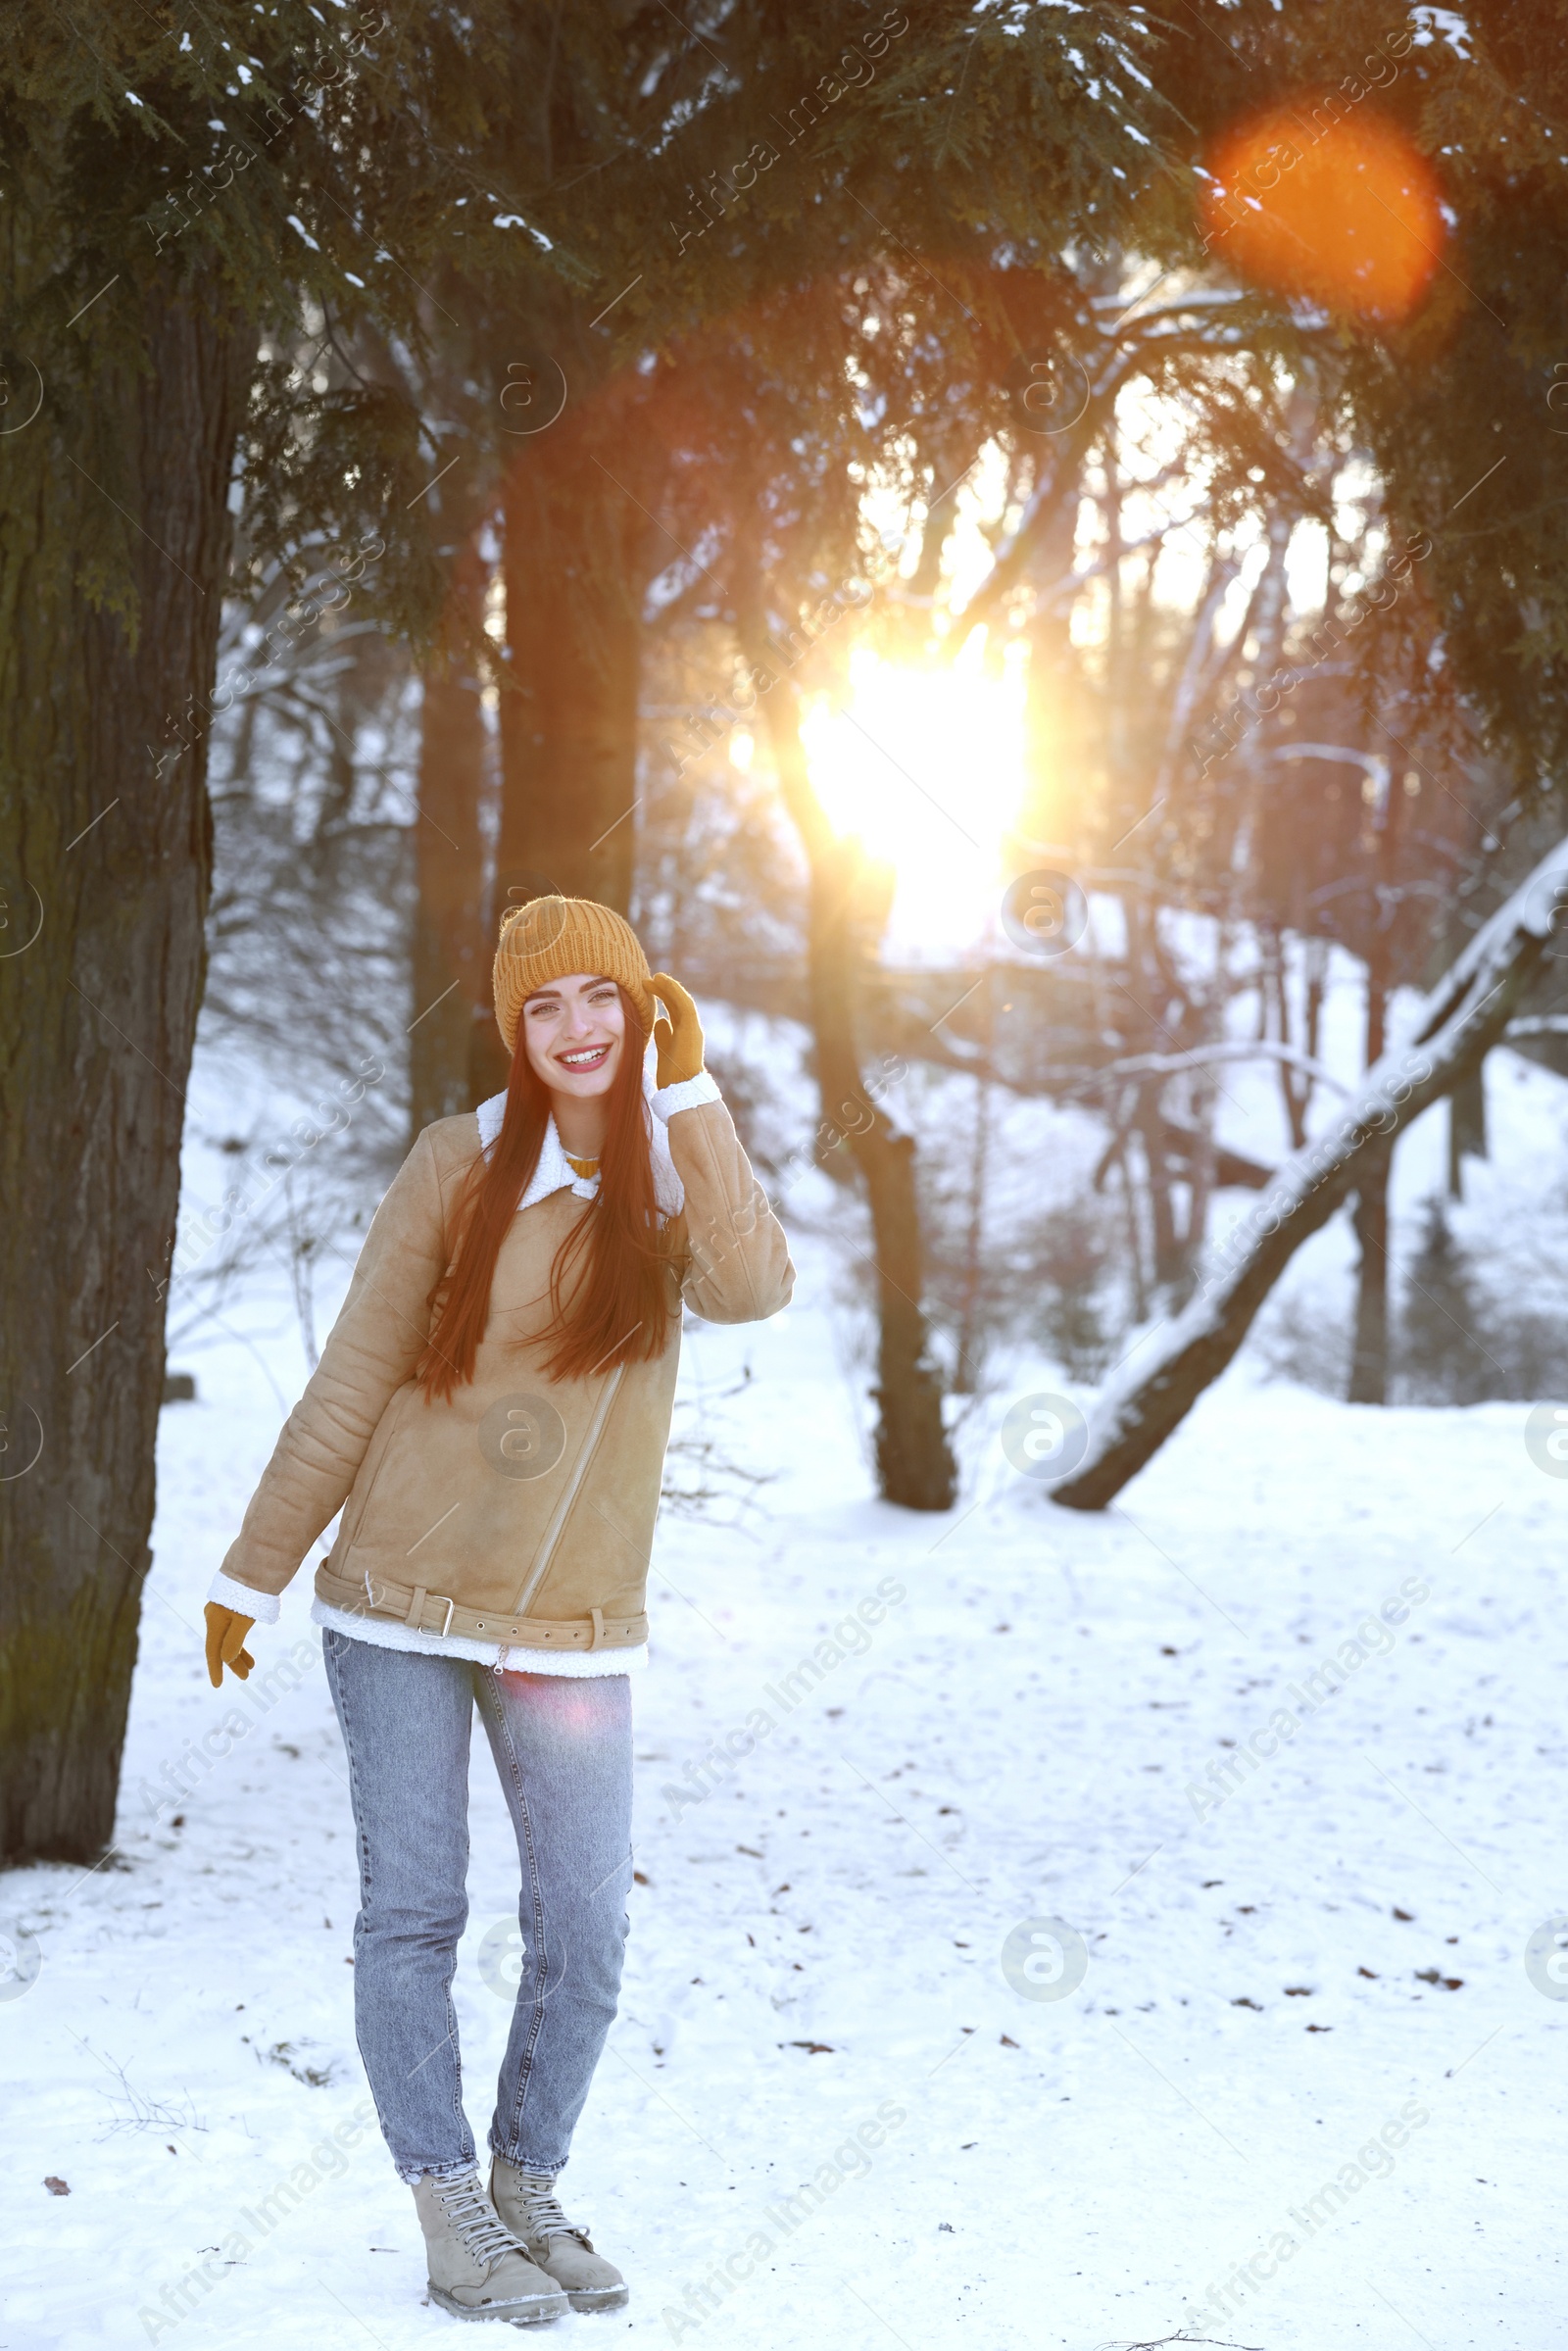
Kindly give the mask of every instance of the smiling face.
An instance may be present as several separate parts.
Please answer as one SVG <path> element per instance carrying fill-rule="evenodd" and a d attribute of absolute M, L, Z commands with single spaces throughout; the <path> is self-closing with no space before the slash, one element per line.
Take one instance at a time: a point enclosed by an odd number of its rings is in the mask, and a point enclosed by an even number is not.
<path fill-rule="evenodd" d="M 522 1008 L 522 1036 L 529 1064 L 552 1094 L 585 1102 L 609 1094 L 625 1048 L 625 1013 L 619 990 L 612 979 L 579 974 L 559 979 L 528 997 Z"/>

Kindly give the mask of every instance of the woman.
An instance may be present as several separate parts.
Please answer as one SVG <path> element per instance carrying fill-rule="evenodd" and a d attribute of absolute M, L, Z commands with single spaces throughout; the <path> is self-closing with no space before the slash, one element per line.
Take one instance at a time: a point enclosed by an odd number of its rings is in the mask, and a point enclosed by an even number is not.
<path fill-rule="evenodd" d="M 313 1605 L 348 1760 L 363 1888 L 355 1935 L 356 2031 L 387 2145 L 416 2200 L 433 2300 L 458 2318 L 527 2324 L 625 2302 L 626 2284 L 556 2200 L 555 2185 L 616 2005 L 632 1871 L 629 1672 L 646 1661 L 645 1583 L 676 1376 L 682 1301 L 712 1321 L 758 1320 L 783 1308 L 794 1281 L 787 1249 L 704 1060 L 697 1007 L 676 981 L 651 973 L 631 928 L 608 907 L 553 897 L 505 917 L 493 969 L 496 1014 L 513 1061 L 505 1094 L 422 1131 L 376 1213 L 322 1358 L 281 1435 L 206 1605 L 209 1675 L 249 1674 L 251 1624 L 277 1620 L 280 1592 L 336 1511 L 343 1516 Z M 521 1864 L 522 1970 L 490 2134 L 493 2166 L 485 2188 L 464 2109 L 451 1982 L 466 1917 L 467 1758 L 476 1702 L 512 1812 Z M 649 1030 L 657 1040 L 658 1087 L 643 1075 Z"/>

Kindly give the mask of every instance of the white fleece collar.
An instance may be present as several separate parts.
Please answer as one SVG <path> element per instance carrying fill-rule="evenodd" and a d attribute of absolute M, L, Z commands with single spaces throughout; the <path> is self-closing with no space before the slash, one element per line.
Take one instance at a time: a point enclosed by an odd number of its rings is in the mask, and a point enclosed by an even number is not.
<path fill-rule="evenodd" d="M 601 1183 L 598 1174 L 583 1178 L 573 1169 L 564 1150 L 553 1115 L 549 1119 L 536 1169 L 518 1203 L 518 1213 L 564 1188 L 588 1200 L 596 1197 Z M 649 1108 L 645 1110 L 658 1208 L 666 1219 L 679 1213 L 684 1203 L 684 1189 L 670 1154 L 665 1126 Z M 479 1104 L 476 1114 L 482 1151 L 488 1155 L 501 1131 L 508 1098 L 505 1091 Z M 653 1090 L 646 1066 L 644 1070 L 644 1102 L 651 1105 Z"/>

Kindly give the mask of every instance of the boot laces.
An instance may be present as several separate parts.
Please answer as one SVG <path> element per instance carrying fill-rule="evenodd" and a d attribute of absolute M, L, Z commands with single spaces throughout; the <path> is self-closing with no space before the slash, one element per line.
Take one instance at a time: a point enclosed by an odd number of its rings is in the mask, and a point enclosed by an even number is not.
<path fill-rule="evenodd" d="M 515 2176 L 523 2204 L 530 2234 L 541 2241 L 559 2235 L 573 2236 L 586 2245 L 588 2240 L 586 2228 L 569 2221 L 554 2191 L 555 2180 L 546 2175 L 532 2175 L 518 2172 Z"/>
<path fill-rule="evenodd" d="M 499 2220 L 474 2174 L 438 2189 L 438 2196 L 464 2248 L 476 2260 L 486 2265 L 504 2255 L 521 2250 L 514 2236 Z"/>

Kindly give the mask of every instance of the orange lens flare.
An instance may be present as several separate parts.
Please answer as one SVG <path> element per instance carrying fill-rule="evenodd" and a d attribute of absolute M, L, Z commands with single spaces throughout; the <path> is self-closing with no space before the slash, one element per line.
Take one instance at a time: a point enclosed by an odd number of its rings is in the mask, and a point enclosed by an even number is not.
<path fill-rule="evenodd" d="M 1209 160 L 1212 178 L 1201 205 L 1206 246 L 1242 275 L 1280 293 L 1309 299 L 1336 314 L 1397 322 L 1417 306 L 1440 260 L 1446 233 L 1437 182 L 1428 165 L 1401 130 L 1364 109 L 1348 114 L 1339 94 L 1280 107 L 1231 132 Z"/>
<path fill-rule="evenodd" d="M 553 1675 L 545 1678 L 551 1683 L 549 1693 L 553 1728 L 576 1737 L 598 1736 L 602 1728 L 602 1713 L 589 1696 L 575 1688 L 567 1677 Z M 517 1650 L 510 1652 L 512 1661 L 504 1670 L 503 1678 L 511 1683 L 528 1677 L 527 1669 L 516 1664 Z"/>

